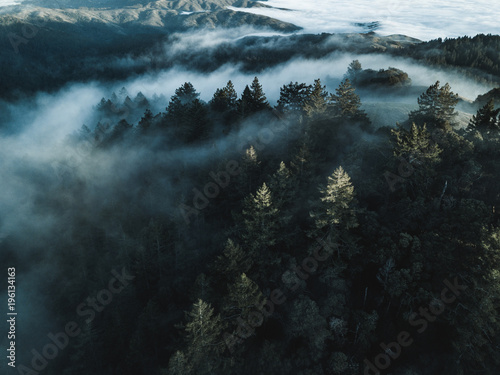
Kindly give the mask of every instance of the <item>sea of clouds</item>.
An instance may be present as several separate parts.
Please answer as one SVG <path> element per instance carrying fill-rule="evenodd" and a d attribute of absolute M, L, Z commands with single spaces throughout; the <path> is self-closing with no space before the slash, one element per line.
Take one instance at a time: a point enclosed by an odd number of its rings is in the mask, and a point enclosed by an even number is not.
<path fill-rule="evenodd" d="M 13 5 L 20 4 L 21 1 L 15 0 L 0 0 L 0 7 L 9 6 Z"/>
<path fill-rule="evenodd" d="M 313 33 L 328 32 L 332 33 L 361 32 L 371 31 L 365 24 L 377 23 L 374 31 L 383 35 L 402 34 L 423 40 L 458 37 L 466 35 L 473 36 L 480 33 L 500 34 L 500 7 L 489 0 L 444 0 L 437 2 L 430 0 L 319 0 L 312 1 L 295 0 L 270 0 L 261 2 L 274 8 L 231 8 L 235 10 L 264 15 L 295 24 L 304 28 L 302 32 Z M 0 0 L 0 7 L 19 4 L 24 0 Z"/>
<path fill-rule="evenodd" d="M 366 27 L 357 24 L 378 22 L 380 27 L 373 31 L 383 35 L 402 34 L 424 40 L 468 35 L 473 36 L 479 33 L 500 34 L 500 7 L 496 6 L 490 0 L 443 0 L 438 2 L 430 0 L 319 0 L 312 1 L 293 0 L 270 0 L 262 3 L 275 8 L 256 8 L 246 9 L 232 8 L 242 11 L 265 15 L 295 24 L 304 28 L 304 32 L 311 33 L 328 32 L 332 33 L 355 32 L 367 31 Z"/>

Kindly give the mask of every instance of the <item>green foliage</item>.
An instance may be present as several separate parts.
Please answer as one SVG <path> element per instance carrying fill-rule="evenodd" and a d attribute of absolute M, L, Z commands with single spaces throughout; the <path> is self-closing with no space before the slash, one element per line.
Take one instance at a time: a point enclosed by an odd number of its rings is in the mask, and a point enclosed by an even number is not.
<path fill-rule="evenodd" d="M 178 352 L 170 359 L 169 369 L 175 373 L 182 370 L 191 369 L 192 373 L 197 374 L 211 374 L 219 365 L 219 356 L 224 349 L 224 343 L 222 340 L 222 332 L 223 326 L 220 316 L 214 314 L 214 310 L 211 305 L 199 299 L 193 306 L 190 312 L 186 313 L 187 322 L 185 328 L 185 337 L 187 344 L 186 353 Z"/>
<path fill-rule="evenodd" d="M 243 272 L 232 284 L 228 285 L 228 293 L 223 309 L 226 315 L 234 320 L 236 315 L 239 315 L 244 321 L 248 321 L 249 317 L 249 313 L 253 310 L 257 310 L 266 302 L 257 284 L 254 282 Z"/>
<path fill-rule="evenodd" d="M 242 211 L 244 220 L 244 232 L 243 236 L 247 248 L 251 249 L 252 253 L 259 253 L 272 246 L 276 243 L 276 236 L 278 228 L 279 211 L 273 202 L 271 192 L 265 182 L 257 191 L 256 194 L 251 194 L 244 200 L 244 206 Z"/>
<path fill-rule="evenodd" d="M 305 113 L 310 117 L 318 116 L 323 114 L 326 110 L 328 105 L 327 100 L 329 94 L 326 90 L 326 86 L 323 86 L 320 79 L 316 79 L 314 82 L 307 101 L 305 102 L 304 109 Z"/>
<path fill-rule="evenodd" d="M 361 63 L 357 60 L 354 60 L 349 64 L 347 72 L 347 77 L 351 82 L 355 82 L 359 73 L 363 71 Z"/>
<path fill-rule="evenodd" d="M 224 112 L 228 111 L 235 110 L 237 101 L 237 94 L 234 88 L 234 85 L 230 79 L 227 84 L 224 88 L 216 90 L 210 102 L 211 109 L 218 112 Z"/>
<path fill-rule="evenodd" d="M 277 207 L 280 209 L 290 206 L 293 202 L 293 199 L 296 193 L 297 183 L 295 177 L 290 170 L 282 160 L 278 169 L 271 177 L 270 185 L 270 189 L 273 191 L 274 201 Z"/>
<path fill-rule="evenodd" d="M 247 85 L 244 90 L 238 102 L 238 111 L 242 117 L 246 117 L 251 115 L 262 111 L 271 109 L 263 90 L 262 86 L 259 81 L 257 77 L 255 77 L 250 87 Z"/>
<path fill-rule="evenodd" d="M 398 158 L 403 158 L 408 161 L 409 164 L 421 165 L 422 164 L 433 164 L 439 161 L 439 155 L 441 151 L 438 145 L 431 139 L 430 134 L 427 130 L 426 125 L 419 126 L 413 123 L 409 131 L 400 126 L 399 126 L 397 130 L 392 129 L 391 133 L 393 136 L 394 156 Z"/>
<path fill-rule="evenodd" d="M 287 85 L 285 85 L 280 88 L 280 99 L 279 97 L 277 108 L 282 111 L 293 112 L 301 112 L 304 108 L 310 97 L 312 87 L 303 83 L 291 82 Z"/>
<path fill-rule="evenodd" d="M 209 103 L 211 109 L 216 115 L 216 119 L 220 120 L 224 125 L 228 126 L 233 125 L 237 117 L 238 111 L 238 107 L 237 94 L 234 88 L 234 86 L 231 80 L 229 80 L 226 86 L 221 89 L 217 89 Z"/>
<path fill-rule="evenodd" d="M 498 176 L 500 172 L 498 137 L 482 135 L 477 129 L 464 135 L 432 125 L 432 132 L 419 123 L 369 134 L 356 124 L 360 107 L 354 89 L 344 81 L 331 103 L 324 87 L 318 79 L 306 96 L 307 86 L 297 83 L 282 87 L 283 112 L 265 116 L 265 111 L 244 120 L 238 115 L 224 117 L 240 102 L 230 84 L 217 91 L 209 105 L 202 103 L 192 85 L 184 84 L 171 99 L 167 113 L 155 116 L 142 108 L 134 112 L 136 126 L 116 118 L 101 122 L 93 129 L 86 126 L 67 145 L 75 148 L 90 140 L 88 158 L 80 170 L 45 179 L 40 168 L 34 190 L 36 212 L 64 218 L 57 230 L 48 228 L 48 234 L 31 237 L 44 255 L 47 236 L 59 257 L 52 258 L 54 274 L 40 287 L 51 292 L 54 302 L 51 313 L 61 321 L 74 320 L 74 307 L 108 284 L 110 270 L 124 264 L 136 278 L 88 325 L 82 325 L 82 333 L 71 341 L 68 354 L 51 364 L 53 373 L 152 374 L 160 372 L 171 374 L 328 374 L 357 375 L 364 371 L 364 357 L 370 360 L 401 331 L 416 331 L 407 318 L 440 296 L 445 280 L 458 280 L 467 287 L 415 340 L 399 359 L 392 361 L 389 372 L 449 375 L 476 373 L 494 374 L 499 365 L 498 353 L 500 291 L 500 249 Z M 196 108 L 201 106 L 210 121 L 240 130 L 227 136 L 206 132 L 207 145 L 189 139 L 190 129 L 196 129 Z M 246 138 L 254 128 L 286 125 L 292 136 L 286 139 L 278 129 L 269 144 Z M 104 99 L 96 110 L 100 114 L 133 105 L 125 89 L 108 100 Z M 30 241 L 9 236 L 0 239 L 6 264 L 17 259 L 19 245 Z M 265 302 L 275 309 L 245 335 L 243 326 Z M 497 111 L 488 104 L 474 117 L 474 124 L 486 124 Z M 386 169 L 401 175 L 399 190 L 392 191 L 384 179 Z M 193 213 L 189 224 L 174 211 L 181 201 Z M 448 113 L 432 100 L 426 110 L 437 116 Z M 240 158 L 241 147 L 236 132 L 252 144 Z M 244 96 L 250 104 L 255 87 L 246 89 Z M 109 195 L 87 194 L 95 186 Z M 109 170 L 116 171 L 109 180 L 102 178 Z M 183 320 L 183 310 L 187 310 L 182 330 L 175 330 Z M 118 163 L 104 155 L 120 155 Z M 113 138 L 112 150 L 104 147 Z M 342 167 L 332 170 L 340 161 L 349 174 Z M 101 170 L 102 160 L 111 163 Z M 137 102 L 151 102 L 139 96 Z"/>
<path fill-rule="evenodd" d="M 219 255 L 216 263 L 216 267 L 217 271 L 225 275 L 227 279 L 233 280 L 239 275 L 248 271 L 252 267 L 252 262 L 248 254 L 245 253 L 238 244 L 236 244 L 230 239 L 228 239 L 224 248 L 223 254 Z"/>
<path fill-rule="evenodd" d="M 452 122 L 456 114 L 454 110 L 458 102 L 458 94 L 453 93 L 448 83 L 440 87 L 440 82 L 438 81 L 429 87 L 418 99 L 419 109 L 410 113 L 410 120 L 421 125 L 425 123 L 442 129 L 449 130 Z"/>
<path fill-rule="evenodd" d="M 191 83 L 187 82 L 176 90 L 170 101 L 166 110 L 165 119 L 167 128 L 171 126 L 175 129 L 177 136 L 184 141 L 189 143 L 205 139 L 209 134 L 211 125 L 208 115 L 208 110 L 205 104 L 198 99 L 198 94 Z"/>
<path fill-rule="evenodd" d="M 500 108 L 495 109 L 494 100 L 490 98 L 490 101 L 477 111 L 477 114 L 473 116 L 467 128 L 467 131 L 479 131 L 483 135 L 497 135 L 500 130 L 500 117 L 499 119 Z"/>
<path fill-rule="evenodd" d="M 317 230 L 335 233 L 338 231 L 344 231 L 358 226 L 355 211 L 353 206 L 355 193 L 350 177 L 341 166 L 336 169 L 332 175 L 328 177 L 328 182 L 326 186 L 319 191 L 322 193 L 321 202 L 318 212 L 310 213 L 315 220 L 315 226 Z"/>
<path fill-rule="evenodd" d="M 292 335 L 298 336 L 306 338 L 309 346 L 311 355 L 316 358 L 320 356 L 320 352 L 324 347 L 324 342 L 329 335 L 327 327 L 326 319 L 320 315 L 318 305 L 307 296 L 302 295 L 292 302 L 290 314 L 289 313 L 290 325 L 289 330 Z"/>
<path fill-rule="evenodd" d="M 359 96 L 355 93 L 355 89 L 350 83 L 349 79 L 345 79 L 339 86 L 336 90 L 336 94 L 331 94 L 330 100 L 333 105 L 334 111 L 342 116 L 347 116 L 352 117 L 356 115 L 360 109 L 361 103 Z"/>

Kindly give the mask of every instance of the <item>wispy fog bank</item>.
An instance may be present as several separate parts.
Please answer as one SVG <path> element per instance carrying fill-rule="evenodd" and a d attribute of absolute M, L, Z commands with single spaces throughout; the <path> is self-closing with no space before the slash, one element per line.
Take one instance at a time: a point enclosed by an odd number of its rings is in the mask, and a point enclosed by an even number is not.
<path fill-rule="evenodd" d="M 471 36 L 481 33 L 499 34 L 500 7 L 487 0 L 468 1 L 464 0 L 448 0 L 437 2 L 429 0 L 421 1 L 412 0 L 408 1 L 364 0 L 321 0 L 313 1 L 291 0 L 270 0 L 263 3 L 276 8 L 286 8 L 287 10 L 265 8 L 237 9 L 242 11 L 265 15 L 298 25 L 304 28 L 303 33 L 315 33 L 328 32 L 335 33 L 368 31 L 372 28 L 377 32 L 384 35 L 397 34 L 403 34 L 424 40 L 467 35 Z"/>

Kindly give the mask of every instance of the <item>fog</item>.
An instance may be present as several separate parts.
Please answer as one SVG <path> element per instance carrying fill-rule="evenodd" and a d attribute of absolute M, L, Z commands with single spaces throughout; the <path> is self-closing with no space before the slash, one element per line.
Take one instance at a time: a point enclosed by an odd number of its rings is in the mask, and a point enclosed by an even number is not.
<path fill-rule="evenodd" d="M 0 138 L 0 170 L 2 193 L 0 197 L 0 242 L 8 250 L 0 256 L 18 260 L 22 290 L 18 304 L 30 309 L 31 315 L 26 313 L 19 354 L 20 362 L 30 357 L 28 351 L 44 342 L 44 335 L 52 329 L 61 329 L 60 322 L 54 322 L 43 291 L 47 280 L 62 272 L 53 269 L 51 263 L 62 256 L 61 249 L 71 246 L 79 235 L 78 223 L 82 221 L 91 223 L 111 237 L 125 237 L 125 233 L 117 218 L 130 211 L 129 204 L 147 217 L 167 212 L 177 221 L 177 206 L 198 183 L 188 178 L 178 177 L 188 170 L 199 170 L 202 176 L 207 176 L 215 161 L 223 156 L 234 157 L 242 154 L 239 145 L 258 134 L 259 128 L 250 121 L 238 133 L 219 137 L 209 142 L 194 146 L 172 145 L 165 149 L 158 149 L 153 138 L 140 147 L 130 149 L 124 146 L 96 150 L 90 144 L 75 148 L 74 137 L 84 123 L 92 130 L 99 119 L 95 107 L 102 97 L 108 98 L 125 86 L 132 98 L 140 91 L 149 99 L 156 95 L 164 95 L 167 99 L 157 103 L 154 112 L 165 111 L 166 100 L 185 82 L 192 82 L 203 101 L 209 101 L 216 89 L 225 86 L 228 80 L 232 80 L 239 95 L 257 74 L 271 105 L 275 105 L 279 97 L 280 87 L 292 81 L 311 83 L 319 77 L 332 93 L 343 78 L 350 62 L 357 58 L 365 69 L 381 69 L 393 66 L 408 73 L 415 87 L 421 87 L 422 91 L 437 80 L 450 83 L 452 90 L 469 99 L 488 91 L 490 87 L 462 77 L 457 73 L 422 66 L 409 59 L 398 59 L 376 54 L 362 55 L 335 53 L 319 60 L 297 59 L 257 73 L 243 73 L 238 66 L 223 66 L 210 74 L 191 71 L 178 66 L 158 73 L 150 73 L 111 84 L 96 83 L 72 83 L 55 93 L 39 93 L 31 98 L 3 105 L 10 118 Z M 181 53 L 183 48 L 208 48 L 240 37 L 252 31 L 243 29 L 236 32 L 234 30 L 187 34 L 165 53 Z M 416 95 L 395 95 L 382 98 L 377 94 L 364 91 L 362 101 L 373 103 L 388 101 L 416 105 Z M 140 60 L 117 60 L 115 64 L 143 64 Z M 272 148 L 282 146 L 282 138 L 276 137 Z M 306 23 L 314 13 L 304 10 Z M 364 8 L 360 6 L 355 8 L 359 15 Z M 318 28 L 331 22 L 325 19 Z M 75 268 L 79 260 L 72 259 Z M 293 17 L 302 17 L 296 11 Z M 270 1 L 275 6 L 279 1 Z"/>
<path fill-rule="evenodd" d="M 191 71 L 178 67 L 133 78 L 110 85 L 97 82 L 86 84 L 71 84 L 54 94 L 40 93 L 33 98 L 6 105 L 11 120 L 4 129 L 9 129 L 10 135 L 4 135 L 0 138 L 1 172 L 4 177 L 2 184 L 4 193 L 0 198 L 0 212 L 4 213 L 0 225 L 0 233 L 5 237 L 21 227 L 38 231 L 42 226 L 55 224 L 59 219 L 43 212 L 34 212 L 34 201 L 37 197 L 38 183 L 52 184 L 51 177 L 29 178 L 38 176 L 39 172 L 47 173 L 57 163 L 71 159 L 73 163 L 80 163 L 78 154 L 68 155 L 72 148 L 66 144 L 67 136 L 78 131 L 84 123 L 92 130 L 98 121 L 94 109 L 102 97 L 109 98 L 113 92 L 118 92 L 124 85 L 132 98 L 140 91 L 150 99 L 155 95 L 164 95 L 167 99 L 159 102 L 154 112 L 164 111 L 166 103 L 175 90 L 185 82 L 191 82 L 199 93 L 202 100 L 209 101 L 216 89 L 225 86 L 228 80 L 232 80 L 238 93 L 242 92 L 257 74 L 271 105 L 276 104 L 281 86 L 293 81 L 311 83 L 319 77 L 332 93 L 343 78 L 350 62 L 356 59 L 360 61 L 364 69 L 381 69 L 393 66 L 408 73 L 414 87 L 424 89 L 438 80 L 450 83 L 453 91 L 466 98 L 473 100 L 480 94 L 487 92 L 491 87 L 463 77 L 454 72 L 426 67 L 408 59 L 398 59 L 376 54 L 362 55 L 335 53 L 322 59 L 317 60 L 297 59 L 265 70 L 258 74 L 241 72 L 238 66 L 223 66 L 209 74 Z M 218 44 L 238 37 L 249 30 L 243 30 L 238 33 L 230 30 L 225 32 L 208 32 L 198 36 L 188 33 L 173 49 L 197 45 L 205 47 Z M 100 179 L 114 167 L 115 162 L 124 156 L 112 154 L 113 158 L 107 164 L 105 155 L 100 155 L 99 163 L 85 169 L 77 169 L 84 177 Z M 417 99 L 413 92 L 407 96 L 399 94 L 380 99 L 379 95 L 363 91 L 362 100 L 367 103 L 375 103 L 383 101 L 398 102 L 416 105 Z M 182 151 L 195 156 L 194 150 Z M 126 155 L 132 158 L 138 155 Z M 101 179 L 100 184 L 105 185 Z"/>
<path fill-rule="evenodd" d="M 210 100 L 216 88 L 223 87 L 230 78 L 234 84 L 236 90 L 240 95 L 246 85 L 251 83 L 254 76 L 258 76 L 270 103 L 274 105 L 279 98 L 280 87 L 290 82 L 299 82 L 312 83 L 315 79 L 320 78 L 330 92 L 334 92 L 346 74 L 348 65 L 354 60 L 359 60 L 363 68 L 376 70 L 394 67 L 407 72 L 412 81 L 413 86 L 426 88 L 439 80 L 443 84 L 447 82 L 451 85 L 453 91 L 468 99 L 473 100 L 479 95 L 488 91 L 494 86 L 477 82 L 449 69 L 442 69 L 424 66 L 411 59 L 393 57 L 382 54 L 366 54 L 334 53 L 326 57 L 316 60 L 300 58 L 281 64 L 258 73 L 243 73 L 239 66 L 230 64 L 222 66 L 209 74 L 196 72 L 179 67 L 152 74 L 147 74 L 138 78 L 119 83 L 114 86 L 113 90 L 117 91 L 120 87 L 124 86 L 132 92 L 141 92 L 150 97 L 156 94 L 172 95 L 175 89 L 185 82 L 191 82 L 200 94 L 200 98 L 206 101 Z M 182 52 L 182 48 L 195 48 L 199 46 L 200 50 L 208 44 L 214 47 L 231 40 L 234 34 L 230 31 L 226 33 L 219 31 L 213 32 L 209 31 L 200 36 L 191 33 L 179 40 L 173 48 L 169 47 L 165 52 L 169 54 Z M 416 103 L 417 97 L 401 97 L 398 92 L 399 100 Z M 376 98 L 365 97 L 366 100 L 374 101 Z"/>
<path fill-rule="evenodd" d="M 118 168 L 116 164 L 125 157 L 142 159 L 144 155 L 128 154 L 124 156 L 115 151 L 109 155 L 99 154 L 98 162 L 87 164 L 80 160 L 82 156 L 74 153 L 66 142 L 69 135 L 78 131 L 84 123 L 92 130 L 98 121 L 94 109 L 102 97 L 110 97 L 113 91 L 118 92 L 122 86 L 126 87 L 132 98 L 140 91 L 149 98 L 156 94 L 168 98 L 185 82 L 191 82 L 200 94 L 202 100 L 209 101 L 216 88 L 224 86 L 228 80 L 232 80 L 238 93 L 242 92 L 246 84 L 250 84 L 255 74 L 243 73 L 235 66 L 223 66 L 209 74 L 195 72 L 176 67 L 159 73 L 149 74 L 111 85 L 103 85 L 96 82 L 88 84 L 72 84 L 54 94 L 39 93 L 35 98 L 7 105 L 8 111 L 15 120 L 7 125 L 14 133 L 0 138 L 1 173 L 4 178 L 2 183 L 4 192 L 0 198 L 0 212 L 4 213 L 0 226 L 0 232 L 6 237 L 20 228 L 36 232 L 48 225 L 57 225 L 58 218 L 34 208 L 39 183 L 51 185 L 56 174 L 45 176 L 59 163 L 77 164 L 77 175 L 96 181 L 102 190 L 106 185 L 103 179 L 108 172 L 111 176 L 118 171 L 126 174 L 128 169 Z M 321 78 L 330 92 L 334 92 L 346 72 L 348 64 L 355 59 L 359 60 L 365 69 L 380 69 L 394 66 L 408 73 L 414 86 L 424 89 L 439 79 L 442 83 L 449 82 L 454 92 L 472 100 L 491 88 L 451 72 L 429 68 L 405 59 L 396 59 L 381 55 L 356 55 L 335 53 L 323 59 L 317 60 L 298 59 L 266 70 L 257 75 L 271 104 L 275 105 L 279 97 L 280 87 L 292 81 L 311 83 L 317 78 Z M 417 98 L 414 94 L 406 96 L 399 94 L 381 99 L 379 95 L 363 91 L 362 100 L 367 103 L 375 103 L 383 101 L 398 102 L 416 105 Z M 190 155 L 190 160 L 196 160 L 196 155 L 207 150 L 180 149 L 168 157 L 178 161 L 185 155 Z M 164 111 L 165 100 L 156 108 L 152 108 L 155 112 Z M 218 151 L 224 149 L 224 140 L 219 140 Z M 213 37 L 202 37 L 215 44 Z M 128 159 L 127 166 L 134 165 L 133 161 Z M 87 185 L 87 191 L 92 192 L 91 185 Z"/>
<path fill-rule="evenodd" d="M 381 24 L 374 31 L 383 35 L 398 34 L 408 35 L 423 40 L 467 35 L 471 36 L 481 33 L 489 33 L 496 34 L 500 33 L 500 26 L 498 22 L 500 15 L 500 7 L 494 5 L 491 1 L 483 0 L 468 1 L 464 0 L 448 0 L 437 2 L 429 0 L 392 1 L 382 0 L 373 1 L 363 0 L 342 1 L 320 0 L 314 2 L 297 0 L 270 0 L 263 3 L 276 8 L 286 8 L 286 10 L 263 8 L 237 9 L 242 11 L 265 15 L 298 25 L 304 28 L 303 32 L 308 33 L 328 32 L 332 33 L 355 32 L 366 32 L 368 28 L 355 24 L 377 22 Z"/>
<path fill-rule="evenodd" d="M 0 7 L 14 5 L 22 3 L 20 2 L 22 1 L 8 0 L 0 0 Z"/>
<path fill-rule="evenodd" d="M 375 31 L 381 35 L 402 34 L 424 40 L 439 38 L 448 38 L 466 35 L 472 36 L 480 33 L 489 34 L 500 34 L 500 27 L 498 23 L 500 16 L 500 8 L 487 0 L 468 1 L 464 0 L 448 0 L 437 3 L 430 0 L 420 1 L 415 0 L 405 1 L 383 0 L 372 1 L 364 0 L 355 0 L 351 1 L 343 0 L 320 0 L 312 2 L 296 0 L 270 0 L 262 3 L 274 8 L 243 8 L 227 7 L 234 10 L 264 15 L 294 24 L 303 27 L 302 33 L 319 33 L 324 32 L 335 33 Z M 0 7 L 22 4 L 22 0 L 0 0 Z"/>

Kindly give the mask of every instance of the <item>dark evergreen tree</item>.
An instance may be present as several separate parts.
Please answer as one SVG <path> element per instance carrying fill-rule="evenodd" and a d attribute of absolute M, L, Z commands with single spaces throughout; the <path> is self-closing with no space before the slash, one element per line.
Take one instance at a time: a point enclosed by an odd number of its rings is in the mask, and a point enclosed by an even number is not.
<path fill-rule="evenodd" d="M 336 94 L 332 94 L 330 97 L 330 104 L 334 115 L 339 116 L 342 118 L 352 120 L 361 121 L 369 123 L 366 113 L 360 109 L 361 105 L 360 97 L 356 94 L 355 89 L 351 84 L 350 79 L 345 79 L 336 90 Z"/>
<path fill-rule="evenodd" d="M 310 117 L 312 117 L 324 114 L 327 109 L 327 99 L 329 94 L 326 90 L 326 86 L 322 85 L 320 79 L 316 79 L 313 85 L 308 98 L 304 106 L 304 110 L 306 114 Z"/>
<path fill-rule="evenodd" d="M 145 113 L 141 119 L 138 124 L 138 129 L 142 132 L 147 132 L 151 127 L 153 123 L 154 116 L 150 109 L 146 109 Z"/>
<path fill-rule="evenodd" d="M 410 113 L 410 120 L 420 125 L 427 123 L 429 126 L 436 127 L 446 130 L 450 130 L 452 121 L 456 114 L 454 110 L 456 105 L 458 102 L 458 95 L 452 92 L 448 83 L 441 87 L 439 81 L 429 87 L 418 99 L 419 109 Z"/>
<path fill-rule="evenodd" d="M 238 111 L 241 117 L 246 117 L 251 115 L 262 111 L 272 109 L 268 102 L 261 85 L 257 77 L 255 77 L 250 87 L 247 85 L 244 90 L 238 102 Z"/>
<path fill-rule="evenodd" d="M 253 113 L 252 110 L 253 110 L 253 106 L 252 102 L 253 100 L 252 93 L 248 85 L 246 85 L 240 99 L 237 102 L 237 106 L 239 115 L 242 117 L 246 117 Z"/>
<path fill-rule="evenodd" d="M 291 112 L 295 112 L 295 113 L 303 111 L 305 105 L 309 98 L 311 94 L 311 86 L 304 83 L 290 82 L 289 84 L 281 87 L 280 92 L 280 96 L 277 107 L 280 111 Z"/>
<path fill-rule="evenodd" d="M 215 117 L 216 121 L 219 120 L 226 126 L 226 131 L 229 126 L 233 125 L 236 121 L 238 111 L 238 107 L 237 94 L 234 88 L 232 81 L 228 81 L 227 85 L 221 89 L 217 89 L 213 97 L 209 103 L 211 110 L 215 113 Z"/>
<path fill-rule="evenodd" d="M 217 89 L 213 97 L 209 103 L 212 110 L 217 112 L 224 113 L 230 111 L 235 111 L 237 107 L 237 94 L 234 88 L 232 81 L 230 80 L 225 87 L 221 89 Z"/>
<path fill-rule="evenodd" d="M 319 205 L 310 215 L 314 220 L 315 226 L 311 233 L 312 236 L 323 236 L 327 235 L 335 242 L 342 242 L 344 253 L 350 256 L 356 251 L 353 245 L 352 247 L 349 231 L 359 225 L 356 215 L 355 206 L 355 195 L 353 186 L 349 176 L 342 167 L 338 167 L 331 176 L 328 177 L 328 182 L 326 186 L 320 190 L 322 194 Z"/>
<path fill-rule="evenodd" d="M 171 358 L 169 364 L 169 369 L 170 373 L 177 374 L 185 373 L 184 371 L 188 371 L 188 373 L 208 375 L 216 371 L 220 363 L 219 355 L 224 351 L 224 342 L 222 338 L 223 323 L 219 314 L 215 315 L 214 310 L 211 305 L 200 299 L 192 307 L 191 311 L 186 313 L 187 322 L 184 329 L 187 346 L 186 351 L 177 351 Z"/>
<path fill-rule="evenodd" d="M 251 194 L 245 199 L 244 206 L 242 211 L 244 220 L 244 229 L 243 238 L 245 241 L 245 247 L 251 251 L 253 256 L 265 254 L 265 249 L 268 249 L 276 243 L 277 231 L 279 227 L 279 210 L 275 207 L 270 190 L 265 183 L 264 183 L 255 195 Z"/>
<path fill-rule="evenodd" d="M 228 285 L 228 294 L 225 299 L 223 310 L 226 316 L 231 318 L 232 320 L 236 320 L 236 317 L 241 317 L 244 321 L 248 321 L 249 313 L 253 310 L 259 310 L 266 301 L 261 292 L 258 285 L 254 282 L 244 273 L 239 276 L 236 279 L 232 284 Z"/>
<path fill-rule="evenodd" d="M 414 165 L 433 164 L 439 161 L 439 155 L 441 151 L 438 145 L 431 138 L 430 134 L 427 130 L 426 125 L 420 126 L 413 123 L 409 131 L 401 126 L 399 126 L 397 130 L 392 129 L 391 132 L 394 138 L 394 155 L 398 158 L 403 158 L 410 164 Z"/>
<path fill-rule="evenodd" d="M 257 77 L 255 77 L 251 84 L 250 88 L 252 99 L 251 105 L 252 107 L 252 112 L 257 112 L 269 109 L 271 108 L 268 102 L 262 87 Z"/>
<path fill-rule="evenodd" d="M 495 109 L 494 100 L 490 98 L 489 102 L 482 107 L 477 112 L 470 121 L 466 131 L 473 131 L 478 130 L 481 134 L 486 135 L 497 134 L 500 129 L 500 120 L 498 117 L 500 112 L 500 108 Z"/>
<path fill-rule="evenodd" d="M 169 127 L 172 126 L 175 130 L 178 137 L 187 142 L 193 142 L 206 139 L 211 129 L 211 123 L 208 114 L 208 110 L 205 104 L 198 99 L 199 95 L 196 91 L 191 83 L 187 82 L 177 89 L 171 99 L 168 105 L 165 117 L 165 122 Z"/>
<path fill-rule="evenodd" d="M 349 65 L 347 71 L 346 78 L 350 80 L 350 82 L 351 82 L 355 84 L 360 73 L 363 71 L 361 63 L 357 60 L 353 60 Z"/>

